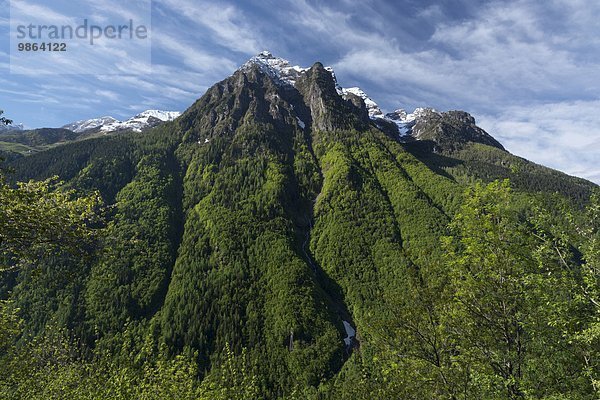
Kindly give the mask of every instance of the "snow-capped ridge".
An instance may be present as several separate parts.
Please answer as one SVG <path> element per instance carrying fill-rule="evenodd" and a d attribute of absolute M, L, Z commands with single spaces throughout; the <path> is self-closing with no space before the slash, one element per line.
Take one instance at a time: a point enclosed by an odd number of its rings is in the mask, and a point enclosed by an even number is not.
<path fill-rule="evenodd" d="M 374 100 L 370 97 L 359 87 L 355 87 L 343 88 L 338 82 L 334 71 L 332 67 L 325 67 L 331 74 L 338 94 L 346 98 L 352 95 L 360 97 L 364 102 L 370 119 L 376 123 L 383 120 L 392 123 L 397 126 L 399 133 L 400 139 L 405 138 L 412 133 L 412 128 L 417 120 L 421 118 L 425 118 L 430 113 L 439 113 L 434 109 L 420 107 L 409 113 L 402 109 L 395 110 L 394 112 L 385 114 Z M 301 75 L 310 69 L 308 68 L 292 65 L 288 60 L 274 56 L 271 52 L 265 50 L 250 59 L 240 67 L 240 70 L 245 71 L 257 66 L 264 73 L 270 76 L 277 83 L 283 86 L 294 86 Z"/>
<path fill-rule="evenodd" d="M 408 113 L 403 109 L 398 109 L 391 113 L 388 113 L 382 118 L 393 123 L 398 127 L 399 133 L 401 138 L 406 136 L 412 134 L 412 129 L 415 123 L 418 119 L 425 118 L 431 114 L 439 114 L 439 112 L 432 108 L 426 108 L 420 107 L 415 109 L 412 113 Z"/>
<path fill-rule="evenodd" d="M 294 86 L 299 76 L 309 69 L 295 65 L 293 67 L 288 60 L 273 56 L 271 52 L 265 50 L 253 57 L 240 67 L 241 70 L 248 70 L 254 65 L 259 67 L 262 72 L 270 76 L 278 83 Z"/>
<path fill-rule="evenodd" d="M 370 118 L 372 120 L 376 123 L 381 120 L 390 122 L 397 126 L 401 140 L 412 133 L 412 128 L 418 119 L 425 118 L 432 113 L 439 114 L 439 112 L 432 108 L 417 107 L 412 113 L 409 113 L 403 109 L 398 109 L 390 113 L 384 114 L 376 102 L 366 94 L 363 90 L 358 87 L 353 87 L 349 88 L 341 88 L 341 95 L 346 96 L 350 94 L 357 96 L 363 99 Z"/>
<path fill-rule="evenodd" d="M 409 114 L 406 110 L 402 109 L 398 109 L 393 112 L 389 113 L 384 116 L 389 119 L 393 119 L 402 120 L 406 122 L 414 121 L 416 118 L 424 117 L 430 114 L 440 114 L 437 110 L 427 107 L 417 107 L 413 112 Z"/>
<path fill-rule="evenodd" d="M 393 112 L 385 114 L 386 119 L 404 123 L 409 123 L 421 118 L 425 117 L 431 114 L 439 114 L 439 112 L 433 108 L 429 108 L 417 107 L 412 113 L 408 113 L 403 109 L 398 109 Z"/>
<path fill-rule="evenodd" d="M 258 66 L 261 71 L 273 78 L 277 84 L 295 86 L 296 82 L 300 76 L 310 69 L 310 67 L 303 67 L 296 65 L 292 65 L 288 60 L 275 56 L 269 51 L 265 50 L 250 59 L 239 68 L 243 71 L 248 70 L 254 66 Z M 334 81 L 338 94 L 342 95 L 342 89 L 337 82 L 337 79 L 334 71 L 332 67 L 326 65 L 325 70 L 330 72 Z"/>
<path fill-rule="evenodd" d="M 182 114 L 176 111 L 147 110 L 124 121 L 120 121 L 110 116 L 78 121 L 65 125 L 61 128 L 70 130 L 77 133 L 81 133 L 86 131 L 98 129 L 101 132 L 110 132 L 126 130 L 131 130 L 136 132 L 140 132 L 144 129 L 154 126 L 162 122 L 172 121 Z"/>
<path fill-rule="evenodd" d="M 101 132 L 107 132 L 123 130 L 131 130 L 137 132 L 139 132 L 146 128 L 154 126 L 161 122 L 171 121 L 181 115 L 181 112 L 154 110 L 147 110 L 125 121 L 117 121 L 113 123 L 100 127 Z"/>
<path fill-rule="evenodd" d="M 167 121 L 174 120 L 182 114 L 180 112 L 176 111 L 151 110 L 150 110 L 147 110 L 139 114 L 132 118 L 138 118 L 153 117 L 159 119 L 163 121 Z"/>
<path fill-rule="evenodd" d="M 74 132 L 79 133 L 89 130 L 95 129 L 101 127 L 105 125 L 119 122 L 118 120 L 110 116 L 105 116 L 86 120 L 81 120 L 62 126 L 61 128 L 70 130 Z"/>
<path fill-rule="evenodd" d="M 349 88 L 341 88 L 342 95 L 346 95 L 349 93 L 359 97 L 363 99 L 369 115 L 370 119 L 377 118 L 383 118 L 383 113 L 376 102 L 371 99 L 363 90 L 358 87 L 353 87 Z"/>

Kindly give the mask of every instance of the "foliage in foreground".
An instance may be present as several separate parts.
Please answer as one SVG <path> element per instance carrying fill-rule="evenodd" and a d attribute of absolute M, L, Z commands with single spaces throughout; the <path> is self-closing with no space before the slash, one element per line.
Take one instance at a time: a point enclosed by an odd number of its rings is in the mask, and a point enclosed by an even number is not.
<path fill-rule="evenodd" d="M 65 330 L 49 326 L 45 334 L 20 347 L 7 347 L 0 349 L 0 398 L 23 399 L 193 399 L 259 399 L 259 390 L 256 379 L 252 373 L 245 351 L 237 357 L 226 345 L 223 358 L 209 375 L 200 381 L 198 365 L 193 356 L 180 355 L 170 358 L 164 348 L 157 347 L 154 339 L 148 336 L 139 344 L 136 329 L 125 330 L 122 339 L 122 348 L 114 353 L 100 347 L 90 354 L 82 352 L 82 347 Z M 2 302 L 0 306 L 0 334 L 4 344 L 19 337 L 21 324 L 17 312 L 10 303 Z"/>
<path fill-rule="evenodd" d="M 74 190 L 56 190 L 60 184 L 56 177 L 43 181 L 33 181 L 18 184 L 16 188 L 6 183 L 0 171 L 0 261 L 0 271 L 12 268 L 18 268 L 19 264 L 36 261 L 51 253 L 64 252 L 80 255 L 93 251 L 101 222 L 101 212 L 102 200 L 97 192 L 84 196 L 78 196 Z"/>
<path fill-rule="evenodd" d="M 560 226 L 550 211 L 538 207 L 536 212 L 521 207 L 506 181 L 469 188 L 465 202 L 450 224 L 449 235 L 443 238 L 444 257 L 435 275 L 416 277 L 421 283 L 409 282 L 387 302 L 395 311 L 385 319 L 385 330 L 371 332 L 374 345 L 354 354 L 337 378 L 321 384 L 318 390 L 298 386 L 290 390 L 288 398 L 371 398 L 375 392 L 378 398 L 517 399 L 591 399 L 598 394 L 599 368 L 598 360 L 600 311 L 600 290 L 598 230 L 600 204 L 598 196 L 594 196 L 583 219 L 565 213 L 568 224 Z M 14 304 L 4 300 L 0 305 L 0 372 L 0 398 L 145 399 L 253 399 L 261 397 L 262 388 L 246 350 L 236 356 L 227 344 L 207 375 L 190 348 L 173 357 L 157 335 L 142 333 L 155 330 L 128 328 L 113 341 L 90 352 L 66 330 L 48 325 L 45 334 L 18 346 L 11 345 L 23 335 L 23 323 Z M 577 256 L 569 243 L 577 243 L 582 253 Z"/>

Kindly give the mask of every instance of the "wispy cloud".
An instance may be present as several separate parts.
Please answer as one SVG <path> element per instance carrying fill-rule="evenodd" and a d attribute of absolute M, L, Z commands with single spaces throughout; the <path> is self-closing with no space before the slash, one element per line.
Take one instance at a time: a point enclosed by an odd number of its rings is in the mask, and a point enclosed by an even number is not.
<path fill-rule="evenodd" d="M 226 47 L 231 50 L 249 54 L 255 54 L 260 50 L 259 39 L 260 35 L 258 29 L 254 26 L 249 24 L 244 12 L 233 4 L 219 1 L 205 2 L 199 2 L 187 0 L 160 0 L 161 3 L 169 7 L 172 11 L 201 26 L 207 29 L 213 37 L 212 42 Z"/>
<path fill-rule="evenodd" d="M 201 51 L 194 47 L 193 43 L 190 43 L 184 39 L 164 33 L 154 37 L 153 44 L 158 47 L 164 52 L 172 54 L 182 61 L 185 65 L 193 70 L 201 71 L 224 70 L 233 71 L 236 64 L 226 57 L 219 57 L 209 52 Z"/>
<path fill-rule="evenodd" d="M 580 60 L 580 55 L 572 50 L 570 43 L 577 37 L 572 28 L 553 33 L 543 16 L 546 11 L 529 1 L 510 2 L 495 2 L 480 10 L 476 17 L 462 22 L 445 22 L 438 25 L 425 48 L 418 50 L 406 50 L 392 42 L 381 40 L 378 46 L 362 46 L 345 54 L 336 65 L 339 71 L 361 76 L 382 88 L 382 92 L 400 92 L 408 86 L 411 91 L 420 90 L 421 96 L 414 96 L 413 103 L 435 100 L 443 107 L 470 105 L 474 103 L 488 110 L 516 102 L 525 102 L 543 97 L 550 98 L 564 98 L 568 96 L 592 96 L 600 91 L 600 71 L 598 63 Z M 581 15 L 565 15 L 566 19 L 575 23 Z"/>
<path fill-rule="evenodd" d="M 39 63 L 40 55 L 36 52 L 20 52 L 12 48 L 11 59 L 11 73 L 33 76 L 44 74 L 52 74 L 133 73 L 129 70 L 117 67 L 119 60 L 129 60 L 131 64 L 134 60 L 139 63 L 145 61 L 147 73 L 151 60 L 151 45 L 149 40 L 118 34 L 110 38 L 106 35 L 92 39 L 91 26 L 95 25 L 96 33 L 108 25 L 114 27 L 126 24 L 131 20 L 134 27 L 144 25 L 148 30 L 151 20 L 151 0 L 140 0 L 135 2 L 117 3 L 112 0 L 100 0 L 96 2 L 83 2 L 73 4 L 65 0 L 56 0 L 52 5 L 44 4 L 38 0 L 11 1 L 10 12 L 11 30 L 10 35 L 16 44 L 16 26 L 32 26 L 33 30 L 26 30 L 33 35 L 25 40 L 34 41 L 40 37 L 52 41 L 48 34 L 50 26 L 58 27 L 57 32 L 68 32 L 60 40 L 66 44 L 66 52 L 46 52 L 42 54 L 44 61 Z M 81 27 L 87 23 L 84 40 L 79 38 Z M 71 30 L 63 31 L 63 26 L 68 26 Z"/>
<path fill-rule="evenodd" d="M 497 115 L 483 115 L 479 117 L 479 124 L 502 142 L 509 151 L 544 165 L 600 183 L 600 169 L 597 164 L 600 154 L 600 100 L 594 101 L 583 101 L 563 102 L 516 107 L 509 107 Z"/>
<path fill-rule="evenodd" d="M 120 95 L 117 93 L 113 91 L 109 90 L 100 90 L 100 89 L 95 91 L 96 96 L 102 97 L 112 101 L 117 101 L 120 99 Z"/>

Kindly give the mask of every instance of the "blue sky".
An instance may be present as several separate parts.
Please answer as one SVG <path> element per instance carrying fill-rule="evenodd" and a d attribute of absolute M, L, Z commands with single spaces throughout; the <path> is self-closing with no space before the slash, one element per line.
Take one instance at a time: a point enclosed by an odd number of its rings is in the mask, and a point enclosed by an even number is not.
<path fill-rule="evenodd" d="M 9 74 L 10 33 L 9 1 L 0 1 L 0 106 L 9 117 L 30 127 L 59 126 L 75 120 L 107 115 L 124 119 L 146 109 L 184 110 L 214 83 L 228 76 L 251 56 L 265 49 L 298 65 L 309 66 L 317 60 L 334 67 L 341 86 L 360 86 L 386 111 L 428 106 L 441 110 L 462 109 L 474 115 L 480 125 L 517 155 L 600 183 L 600 17 L 600 3 L 596 0 L 524 0 L 486 1 L 464 0 L 429 1 L 415 0 L 312 1 L 304 0 L 226 1 L 152 0 L 152 73 L 144 73 L 130 60 L 119 65 L 121 74 L 88 75 Z M 123 3 L 132 4 L 138 1 L 94 0 L 94 13 L 125 11 Z M 48 10 L 64 13 L 64 0 L 49 0 L 43 3 Z M 118 52 L 105 51 L 105 58 L 118 59 Z"/>

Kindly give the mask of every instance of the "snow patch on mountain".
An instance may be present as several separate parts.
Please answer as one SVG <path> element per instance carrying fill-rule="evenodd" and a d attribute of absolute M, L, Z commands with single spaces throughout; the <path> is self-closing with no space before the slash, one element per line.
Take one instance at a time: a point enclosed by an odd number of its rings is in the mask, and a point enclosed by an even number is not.
<path fill-rule="evenodd" d="M 96 118 L 85 120 L 81 120 L 62 126 L 61 128 L 70 130 L 74 132 L 79 133 L 89 130 L 95 129 L 106 125 L 119 122 L 118 120 L 112 117 L 108 116 Z"/>
<path fill-rule="evenodd" d="M 425 117 L 431 113 L 440 114 L 435 109 L 429 108 L 424 108 L 420 107 L 415 109 L 412 113 L 408 113 L 403 109 L 398 109 L 391 113 L 384 114 L 376 102 L 371 98 L 361 89 L 357 87 L 353 87 L 349 88 L 342 88 L 340 93 L 344 96 L 348 96 L 350 94 L 357 96 L 363 99 L 370 118 L 376 123 L 381 120 L 393 123 L 398 129 L 400 138 L 405 139 L 412 134 L 412 128 L 417 120 Z"/>
<path fill-rule="evenodd" d="M 310 69 L 309 67 L 301 67 L 297 65 L 292 65 L 288 60 L 274 56 L 270 51 L 263 51 L 254 57 L 253 57 L 239 68 L 243 71 L 248 70 L 253 66 L 258 66 L 261 71 L 273 78 L 275 82 L 284 85 L 289 85 L 294 86 L 300 76 Z M 338 85 L 335 73 L 332 67 L 329 66 L 324 69 L 331 73 L 336 85 L 336 89 L 341 96 L 342 93 L 342 88 Z"/>
<path fill-rule="evenodd" d="M 118 121 L 105 125 L 100 128 L 101 131 L 106 132 L 125 130 L 131 130 L 137 132 L 141 132 L 143 129 L 151 127 L 163 122 L 171 121 L 180 116 L 180 112 L 171 111 L 147 110 L 125 121 Z"/>
<path fill-rule="evenodd" d="M 241 67 L 241 70 L 248 70 L 254 65 L 258 66 L 262 72 L 270 76 L 278 83 L 294 86 L 299 76 L 308 70 L 308 69 L 296 65 L 292 66 L 289 61 L 272 55 L 269 51 L 264 51 L 253 57 Z"/>
<path fill-rule="evenodd" d="M 335 84 L 336 92 L 337 90 L 338 95 L 342 96 L 344 94 L 343 90 L 344 90 L 339 84 L 337 80 L 337 77 L 333 69 L 333 68 L 328 66 L 324 68 L 331 73 L 333 80 Z"/>
<path fill-rule="evenodd" d="M 409 114 L 405 110 L 401 109 L 395 110 L 394 112 L 386 114 L 384 118 L 386 120 L 394 123 L 398 128 L 400 136 L 404 137 L 408 135 L 411 135 L 417 138 L 416 135 L 412 135 L 412 129 L 415 123 L 419 119 L 424 118 L 428 115 L 432 113 L 439 114 L 437 110 L 430 108 L 416 108 L 413 112 Z"/>
<path fill-rule="evenodd" d="M 358 87 L 342 88 L 339 84 L 333 68 L 329 67 L 324 68 L 331 73 L 334 81 L 337 93 L 346 98 L 350 95 L 359 96 L 364 102 L 370 118 L 377 124 L 378 121 L 385 121 L 393 123 L 398 129 L 400 140 L 409 139 L 412 133 L 412 128 L 417 120 L 421 118 L 425 118 L 429 113 L 439 113 L 435 110 L 431 108 L 417 108 L 411 113 L 407 113 L 404 109 L 399 109 L 391 113 L 384 114 L 379 105 L 361 89 Z M 310 69 L 308 68 L 292 65 L 289 61 L 282 58 L 276 57 L 269 51 L 263 51 L 252 58 L 240 67 L 241 71 L 248 70 L 254 66 L 258 66 L 261 71 L 270 76 L 277 84 L 294 86 L 300 76 Z"/>
<path fill-rule="evenodd" d="M 140 132 L 144 129 L 155 126 L 163 122 L 174 120 L 182 114 L 179 112 L 173 111 L 147 110 L 125 121 L 120 121 L 112 117 L 108 116 L 86 120 L 77 121 L 73 123 L 65 125 L 62 128 L 70 130 L 77 133 L 81 133 L 86 131 L 98 129 L 101 132 L 110 132 L 127 130 L 131 130 L 136 132 Z"/>
<path fill-rule="evenodd" d="M 383 113 L 376 102 L 371 99 L 363 90 L 357 87 L 353 87 L 349 88 L 341 88 L 342 95 L 352 94 L 359 97 L 363 99 L 368 112 L 371 119 L 376 118 L 382 118 L 384 117 Z"/>

